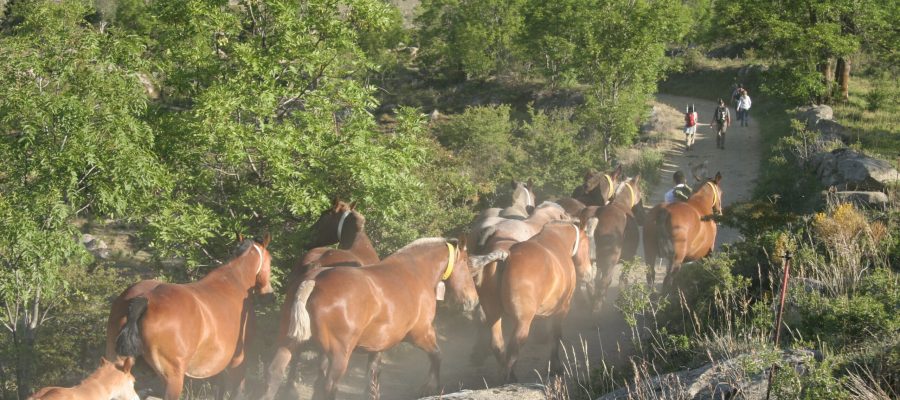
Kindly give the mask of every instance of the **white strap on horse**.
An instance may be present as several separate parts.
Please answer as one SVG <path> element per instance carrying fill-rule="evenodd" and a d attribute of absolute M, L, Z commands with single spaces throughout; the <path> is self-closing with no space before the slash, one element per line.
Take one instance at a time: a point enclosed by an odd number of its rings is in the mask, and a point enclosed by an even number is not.
<path fill-rule="evenodd" d="M 259 255 L 259 261 L 258 268 L 256 272 L 257 276 L 261 271 L 261 270 L 263 262 L 263 258 L 264 258 L 262 249 L 255 243 L 253 243 L 254 248 L 256 249 Z"/>
<path fill-rule="evenodd" d="M 349 211 L 344 211 L 339 221 L 339 223 L 337 229 L 337 234 L 338 242 L 340 242 L 342 238 L 342 234 L 343 226 L 345 222 L 346 219 L 351 212 Z"/>
<path fill-rule="evenodd" d="M 525 190 L 526 196 L 526 206 L 530 206 L 534 207 L 535 206 L 534 201 L 534 197 L 532 197 L 532 194 L 528 188 L 523 185 L 523 189 Z"/>
<path fill-rule="evenodd" d="M 581 239 L 580 234 L 580 229 L 577 225 L 573 224 L 572 225 L 576 231 L 576 239 L 573 248 L 571 256 L 574 257 L 577 253 Z"/>

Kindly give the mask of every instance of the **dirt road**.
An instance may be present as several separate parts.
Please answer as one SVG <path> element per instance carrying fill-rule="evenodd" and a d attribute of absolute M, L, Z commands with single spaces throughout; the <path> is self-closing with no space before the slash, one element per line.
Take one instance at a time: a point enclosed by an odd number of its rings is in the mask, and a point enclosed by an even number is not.
<path fill-rule="evenodd" d="M 662 171 L 660 182 L 644 201 L 649 205 L 660 202 L 671 181 L 673 170 L 681 168 L 689 177 L 688 162 L 699 163 L 707 159 L 710 176 L 721 170 L 723 177 L 724 204 L 750 198 L 759 167 L 760 143 L 757 125 L 752 119 L 749 127 L 731 127 L 727 134 L 726 150 L 718 150 L 715 145 L 715 132 L 708 126 L 699 126 L 694 150 L 684 153 L 682 111 L 686 104 L 696 104 L 701 123 L 710 123 L 715 106 L 712 102 L 689 98 L 662 95 L 658 97 L 661 122 L 657 127 L 663 135 L 662 146 L 666 148 L 667 161 Z M 605 361 L 609 364 L 618 364 L 629 341 L 628 327 L 613 305 L 618 295 L 618 284 L 614 283 L 600 317 L 592 317 L 583 304 L 577 303 L 566 324 L 564 340 L 577 349 L 576 356 L 581 359 L 581 343 L 586 346 L 591 365 L 596 366 Z M 443 352 L 442 379 L 444 391 L 448 393 L 464 388 L 478 389 L 501 384 L 498 367 L 492 356 L 481 366 L 471 366 L 469 359 L 477 330 L 473 324 L 457 319 L 438 321 L 439 342 Z M 382 399 L 416 399 L 428 369 L 427 357 L 422 351 L 404 344 L 387 353 L 380 381 Z M 550 342 L 533 336 L 524 348 L 517 369 L 518 378 L 527 382 L 541 381 L 538 371 L 546 371 L 550 352 Z M 363 398 L 366 356 L 354 355 L 348 375 L 341 384 L 338 398 Z M 310 399 L 316 371 L 311 364 L 300 371 L 305 381 L 299 389 L 299 399 Z M 738 233 L 728 228 L 721 228 L 717 242 L 721 244 L 738 240 Z M 296 399 L 297 393 L 282 397 Z"/>

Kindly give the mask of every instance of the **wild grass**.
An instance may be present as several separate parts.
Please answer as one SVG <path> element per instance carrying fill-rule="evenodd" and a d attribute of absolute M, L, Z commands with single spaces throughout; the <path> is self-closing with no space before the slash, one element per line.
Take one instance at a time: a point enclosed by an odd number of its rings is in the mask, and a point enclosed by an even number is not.
<path fill-rule="evenodd" d="M 900 155 L 900 103 L 897 99 L 900 94 L 900 84 L 894 79 L 884 79 L 864 76 L 852 78 L 849 90 L 850 97 L 848 101 L 837 102 L 833 106 L 835 120 L 848 129 L 852 141 L 866 150 L 877 154 L 896 164 Z"/>

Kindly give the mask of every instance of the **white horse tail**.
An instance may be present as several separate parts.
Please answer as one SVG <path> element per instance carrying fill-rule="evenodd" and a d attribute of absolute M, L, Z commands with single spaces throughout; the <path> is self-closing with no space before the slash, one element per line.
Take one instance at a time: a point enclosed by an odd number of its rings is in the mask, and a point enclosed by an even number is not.
<path fill-rule="evenodd" d="M 312 334 L 311 328 L 310 315 L 306 308 L 308 300 L 316 284 L 316 280 L 305 280 L 300 285 L 297 291 L 291 311 L 291 315 L 287 334 L 289 338 L 301 343 L 309 340 Z"/>

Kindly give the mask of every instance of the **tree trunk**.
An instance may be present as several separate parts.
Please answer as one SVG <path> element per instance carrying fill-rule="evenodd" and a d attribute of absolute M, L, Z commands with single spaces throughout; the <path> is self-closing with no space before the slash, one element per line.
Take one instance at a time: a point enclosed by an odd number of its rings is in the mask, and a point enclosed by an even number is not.
<path fill-rule="evenodd" d="M 841 94 L 841 98 L 845 101 L 849 101 L 849 88 L 851 65 L 851 61 L 849 57 L 839 57 L 837 63 L 837 76 Z"/>
<path fill-rule="evenodd" d="M 825 88 L 823 92 L 819 97 L 819 104 L 827 104 L 831 102 L 831 98 L 834 91 L 834 81 L 835 77 L 834 72 L 834 59 L 828 57 L 820 66 L 820 71 L 823 77 L 823 81 Z"/>
<path fill-rule="evenodd" d="M 18 395 L 18 399 L 26 399 L 33 391 L 32 385 L 34 382 L 34 350 L 36 331 L 27 323 L 21 323 L 13 336 L 14 341 L 16 380 Z"/>

